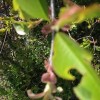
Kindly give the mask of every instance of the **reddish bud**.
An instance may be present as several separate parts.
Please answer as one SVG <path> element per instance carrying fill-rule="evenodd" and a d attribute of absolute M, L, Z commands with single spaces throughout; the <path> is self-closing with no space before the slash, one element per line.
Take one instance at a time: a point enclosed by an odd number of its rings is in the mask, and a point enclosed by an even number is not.
<path fill-rule="evenodd" d="M 43 26 L 41 32 L 45 35 L 49 35 L 47 34 L 51 33 L 51 25 L 49 24 L 47 24 Z"/>
<path fill-rule="evenodd" d="M 49 82 L 55 84 L 57 81 L 56 77 L 53 72 L 49 72 L 51 73 L 44 73 L 42 76 L 41 81 L 44 83 L 48 83 Z"/>

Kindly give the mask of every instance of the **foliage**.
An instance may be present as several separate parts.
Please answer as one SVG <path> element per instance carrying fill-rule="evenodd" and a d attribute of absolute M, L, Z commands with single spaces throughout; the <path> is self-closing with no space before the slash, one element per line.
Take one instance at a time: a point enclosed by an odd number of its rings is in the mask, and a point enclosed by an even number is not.
<path fill-rule="evenodd" d="M 26 19 L 33 18 L 42 18 L 46 20 L 49 20 L 48 15 L 48 8 L 46 0 L 41 0 L 43 1 L 39 0 L 35 0 L 33 3 L 33 0 L 29 0 L 31 1 L 28 3 L 27 2 L 29 1 L 17 0 L 13 0 L 14 9 L 17 11 L 18 10 L 20 14 L 21 19 L 22 18 L 26 18 L 24 19 L 28 18 Z M 37 8 L 38 6 L 38 10 Z"/>
<path fill-rule="evenodd" d="M 25 95 L 25 91 L 26 89 L 31 87 L 33 88 L 35 92 L 40 91 L 42 90 L 43 84 L 41 83 L 36 83 L 39 82 L 40 78 L 41 75 L 44 70 L 43 67 L 43 61 L 48 54 L 49 49 L 49 44 L 47 40 L 42 36 L 40 36 L 40 33 L 38 31 L 39 28 L 38 28 L 33 31 L 34 32 L 35 30 L 36 34 L 37 35 L 31 33 L 30 36 L 24 36 L 23 38 L 19 36 L 14 32 L 12 32 L 12 35 L 8 35 L 8 38 L 7 38 L 5 50 L 3 50 L 3 55 L 1 55 L 2 59 L 3 62 L 6 62 L 1 64 L 2 69 L 3 69 L 5 74 L 8 78 L 8 79 L 16 90 L 17 92 L 18 90 L 18 97 L 20 94 L 19 100 L 21 97 L 21 93 Z M 37 87 L 38 85 L 39 87 L 39 88 Z M 35 82 L 34 80 L 35 77 Z M 9 47 L 10 45 L 10 49 Z M 46 48 L 47 46 L 48 48 Z M 34 83 L 34 87 L 33 85 Z M 40 67 L 37 67 L 38 66 Z"/>
<path fill-rule="evenodd" d="M 59 15 L 59 20 L 58 20 L 53 28 L 57 30 L 60 30 L 58 29 L 65 25 L 68 24 L 72 24 L 79 23 L 87 19 L 91 19 L 95 17 L 100 17 L 99 13 L 100 15 L 100 9 L 99 11 L 100 5 L 99 4 L 95 4 L 91 6 L 88 7 L 88 8 L 77 6 L 79 5 L 75 5 L 71 7 L 62 8 L 61 11 Z"/>
<path fill-rule="evenodd" d="M 51 17 L 52 9 L 47 5 L 51 1 L 41 0 L 35 0 L 35 4 L 33 0 L 29 1 L 17 0 L 13 0 L 13 6 L 12 4 L 12 0 L 0 0 L 1 4 L 3 5 L 2 10 L 3 15 L 0 17 L 0 21 L 2 24 L 0 31 L 0 42 L 1 46 L 0 57 L 0 68 L 3 73 L 1 77 L 5 76 L 8 79 L 3 79 L 10 84 L 8 87 L 4 85 L 0 85 L 1 86 L 0 90 L 0 94 L 6 95 L 8 99 L 12 100 L 16 98 L 19 100 L 28 100 L 28 96 L 24 93 L 29 89 L 33 90 L 26 92 L 32 94 L 33 98 L 37 98 L 42 97 L 46 100 L 49 98 L 54 99 L 59 97 L 52 95 L 56 88 L 56 95 L 61 96 L 64 100 L 69 99 L 67 100 L 78 99 L 72 94 L 72 89 L 74 86 L 74 91 L 78 98 L 83 100 L 86 99 L 95 100 L 93 99 L 99 100 L 99 92 L 100 94 L 99 88 L 100 80 L 91 67 L 91 59 L 92 61 L 92 65 L 100 76 L 99 64 L 100 66 L 99 59 L 99 55 L 100 57 L 99 50 L 100 44 L 99 37 L 98 33 L 100 32 L 99 27 L 99 15 L 100 17 L 99 10 L 99 5 L 95 4 L 88 7 L 82 7 L 74 3 L 69 0 L 64 0 L 68 4 L 67 7 L 62 8 L 63 4 L 62 0 L 56 0 L 59 6 L 56 10 L 56 14 L 58 14 L 60 6 L 61 11 L 60 16 L 56 15 L 58 18 L 52 21 Z M 44 65 L 43 62 L 48 57 L 50 50 L 50 42 L 52 37 L 48 34 L 54 30 L 64 31 L 64 33 L 58 32 L 56 33 L 54 43 L 53 69 L 48 60 Z M 73 81 L 66 81 L 62 79 L 58 78 L 57 86 L 62 86 L 64 91 L 64 95 L 60 94 L 55 86 L 56 80 L 55 73 L 62 78 L 67 79 L 75 79 L 75 75 L 77 80 Z M 41 92 L 45 86 L 40 82 L 40 77 L 42 81 L 47 84 L 42 94 L 33 94 L 32 91 L 35 93 Z M 86 0 L 83 1 L 73 0 L 79 4 L 85 4 L 87 5 L 90 0 L 86 1 Z M 94 54 L 93 61 L 89 54 L 83 48 L 87 49 Z M 41 34 L 43 26 L 47 26 L 47 29 L 44 27 L 46 34 Z M 78 41 L 81 45 L 81 49 L 78 44 L 74 41 Z M 44 66 L 47 72 L 45 74 L 43 66 Z M 80 74 L 82 75 L 81 82 L 80 79 Z M 94 21 L 93 17 L 96 17 L 95 21 Z M 74 70 L 71 69 L 76 69 L 79 73 Z M 69 37 L 64 34 L 67 33 Z M 75 24 L 79 22 L 81 24 Z M 95 91 L 99 91 L 96 94 Z M 32 96 L 28 95 L 30 98 Z M 67 96 L 66 94 L 67 91 Z"/>
<path fill-rule="evenodd" d="M 14 23 L 14 27 L 16 31 L 19 35 L 22 35 L 29 34 L 29 30 L 26 25 L 22 24 L 20 24 Z"/>
<path fill-rule="evenodd" d="M 86 52 L 83 50 L 65 35 L 62 33 L 57 33 L 56 37 L 55 35 L 54 53 L 53 64 L 55 72 L 61 77 L 67 79 L 72 80 L 75 78 L 70 74 L 70 70 L 73 69 L 75 69 L 79 71 L 83 76 L 83 77 L 79 85 L 75 88 L 74 89 L 74 90 L 76 94 L 79 98 L 79 99 L 84 100 L 88 99 L 88 98 L 92 100 L 97 99 L 95 100 L 99 100 L 100 98 L 98 95 L 99 95 L 100 91 L 98 89 L 100 82 L 100 81 L 93 70 L 92 68 L 91 70 L 90 64 L 89 64 L 91 60 L 91 56 Z M 96 86 L 92 89 L 91 91 L 92 86 Z M 97 93 L 94 92 L 97 91 Z M 64 49 L 59 49 L 62 48 Z"/>
<path fill-rule="evenodd" d="M 73 1 L 80 5 L 83 5 L 81 6 L 85 5 L 88 6 L 86 5 L 90 5 L 94 3 L 100 3 L 100 1 L 98 0 L 91 0 L 93 1 L 89 0 L 71 0 Z"/>

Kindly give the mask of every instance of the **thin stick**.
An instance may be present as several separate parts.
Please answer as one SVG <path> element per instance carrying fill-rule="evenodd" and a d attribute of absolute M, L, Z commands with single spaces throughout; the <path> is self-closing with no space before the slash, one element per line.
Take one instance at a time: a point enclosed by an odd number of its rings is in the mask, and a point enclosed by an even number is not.
<path fill-rule="evenodd" d="M 5 43 L 8 32 L 6 31 L 3 42 L 2 41 L 1 51 L 0 49 L 0 54 L 1 54 Z"/>
<path fill-rule="evenodd" d="M 6 40 L 8 33 L 7 29 L 6 32 L 1 46 L 0 53 L 1 54 Z M 6 0 L 3 0 L 3 4 L 5 11 L 7 17 L 8 13 L 6 6 L 5 1 Z"/>
<path fill-rule="evenodd" d="M 51 48 L 50 52 L 49 61 L 50 65 L 52 65 L 52 61 L 53 51 L 54 39 L 54 33 L 56 32 L 52 31 L 52 37 L 51 44 Z M 55 0 L 51 0 L 50 4 L 51 10 L 51 16 L 52 22 L 54 20 L 55 16 L 54 1 Z"/>

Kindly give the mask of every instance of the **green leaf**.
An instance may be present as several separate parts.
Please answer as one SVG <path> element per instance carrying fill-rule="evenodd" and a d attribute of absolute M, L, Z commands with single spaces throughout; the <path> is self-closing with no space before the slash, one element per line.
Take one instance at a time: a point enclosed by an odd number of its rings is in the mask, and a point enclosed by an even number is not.
<path fill-rule="evenodd" d="M 2 33 L 6 31 L 6 28 L 1 28 L 0 31 L 0 33 Z"/>
<path fill-rule="evenodd" d="M 30 18 L 41 18 L 47 20 L 49 20 L 48 13 L 48 8 L 47 1 L 45 0 L 13 0 L 13 6 L 16 11 L 19 11 L 19 14 L 21 18 L 29 19 Z"/>
<path fill-rule="evenodd" d="M 99 51 L 100 51 L 100 46 L 95 46 L 96 50 Z"/>
<path fill-rule="evenodd" d="M 29 33 L 29 30 L 25 24 L 21 23 L 14 23 L 13 25 L 16 31 L 19 35 L 24 35 Z"/>
<path fill-rule="evenodd" d="M 81 81 L 78 86 L 74 88 L 74 90 L 76 94 L 79 98 L 81 100 L 100 100 L 100 81 L 99 79 L 92 68 L 90 64 L 91 62 L 92 57 L 91 56 L 88 52 L 83 49 L 84 48 L 79 47 L 79 45 L 69 38 L 63 33 L 57 33 L 55 37 L 54 46 L 54 51 L 53 62 L 54 70 L 58 76 L 62 77 L 62 78 L 70 80 L 74 80 L 75 78 L 70 72 L 71 69 L 75 69 L 83 76 Z"/>
<path fill-rule="evenodd" d="M 98 4 L 94 4 L 88 7 L 81 7 L 77 5 L 74 5 L 68 8 L 66 7 L 61 9 L 59 16 L 59 18 L 54 27 L 53 28 L 53 29 L 58 30 L 60 30 L 58 29 L 67 24 L 79 23 L 85 20 L 94 18 L 97 17 L 95 18 L 100 17 L 100 5 Z"/>

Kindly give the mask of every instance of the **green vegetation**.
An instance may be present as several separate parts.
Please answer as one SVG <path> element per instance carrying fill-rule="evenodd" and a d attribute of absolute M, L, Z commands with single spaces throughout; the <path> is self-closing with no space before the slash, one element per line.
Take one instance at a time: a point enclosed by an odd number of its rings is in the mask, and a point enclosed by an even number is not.
<path fill-rule="evenodd" d="M 0 0 L 0 100 L 27 100 L 37 98 L 37 100 L 58 100 L 57 98 L 65 100 L 100 100 L 100 85 L 99 87 L 100 81 L 100 12 L 99 8 L 100 8 L 99 0 L 58 0 L 54 0 L 53 5 L 54 3 L 55 9 L 51 7 L 50 8 L 51 0 L 31 0 L 27 1 L 23 0 Z M 54 38 L 53 50 L 52 51 L 51 42 Z M 52 37 L 54 30 L 56 36 Z M 55 14 L 55 18 L 50 15 Z M 52 13 L 52 10 L 56 11 Z M 63 90 L 63 93 L 59 92 Z M 37 93 L 43 93 L 41 95 Z M 35 95 L 32 94 L 35 93 Z"/>

